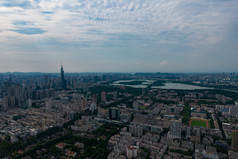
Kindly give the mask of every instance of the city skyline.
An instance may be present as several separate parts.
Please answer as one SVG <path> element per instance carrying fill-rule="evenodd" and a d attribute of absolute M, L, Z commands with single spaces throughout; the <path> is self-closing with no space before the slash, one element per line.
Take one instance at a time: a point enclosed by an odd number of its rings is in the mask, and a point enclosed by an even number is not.
<path fill-rule="evenodd" d="M 76 159 L 91 158 L 104 159 L 159 158 L 169 159 L 176 158 L 212 158 L 217 159 L 221 158 L 238 159 L 238 153 L 238 73 L 207 74 L 153 73 L 77 73 L 67 74 L 62 64 L 57 74 L 37 73 L 0 73 L 0 158 L 30 159 L 39 158 L 69 158 Z"/>
<path fill-rule="evenodd" d="M 165 0 L 138 1 L 134 0 L 128 1 L 102 0 L 96 1 L 68 0 L 64 1 L 44 0 L 1 0 L 0 5 L 0 72 L 59 72 L 59 66 L 62 60 L 67 72 L 182 72 L 236 72 L 238 67 L 237 61 L 238 57 L 237 51 L 238 7 L 238 2 L 234 0 L 205 1 L 207 0 L 189 2 L 184 0 L 167 1 Z"/>

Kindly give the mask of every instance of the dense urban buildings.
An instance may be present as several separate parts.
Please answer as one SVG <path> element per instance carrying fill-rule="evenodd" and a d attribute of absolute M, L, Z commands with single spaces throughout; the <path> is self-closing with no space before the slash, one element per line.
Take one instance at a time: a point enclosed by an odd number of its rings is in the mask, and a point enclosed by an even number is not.
<path fill-rule="evenodd" d="M 126 158 L 149 158 L 153 159 L 194 158 L 198 159 L 209 158 L 227 158 L 236 159 L 238 155 L 238 137 L 236 128 L 238 123 L 238 73 L 208 74 L 183 74 L 149 73 L 65 73 L 62 65 L 59 73 L 46 74 L 42 73 L 0 73 L 0 158 L 98 158 L 119 159 Z"/>

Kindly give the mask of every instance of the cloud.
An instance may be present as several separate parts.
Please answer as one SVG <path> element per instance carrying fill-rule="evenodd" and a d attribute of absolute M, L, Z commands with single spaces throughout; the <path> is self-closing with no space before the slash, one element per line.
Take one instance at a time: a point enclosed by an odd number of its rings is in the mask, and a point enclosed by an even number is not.
<path fill-rule="evenodd" d="M 34 25 L 30 22 L 26 21 L 14 21 L 13 24 L 14 25 L 18 26 L 18 25 L 22 26 L 20 25 Z"/>
<path fill-rule="evenodd" d="M 39 28 L 28 28 L 20 27 L 16 29 L 10 29 L 10 30 L 21 34 L 30 35 L 39 34 L 43 34 L 45 31 Z"/>
<path fill-rule="evenodd" d="M 6 7 L 16 7 L 27 8 L 32 7 L 31 4 L 32 3 L 28 0 L 2 0 L 1 5 L 5 6 Z"/>
<path fill-rule="evenodd" d="M 160 64 L 162 66 L 168 65 L 168 61 L 164 60 L 165 61 L 161 61 Z"/>
<path fill-rule="evenodd" d="M 136 63 L 135 59 L 144 63 L 143 60 L 148 60 L 148 64 L 150 68 L 146 66 L 149 72 L 153 65 L 158 65 L 157 59 L 166 59 L 170 62 L 169 67 L 180 58 L 179 62 L 184 63 L 183 59 L 191 56 L 195 60 L 204 56 L 208 59 L 213 60 L 213 57 L 222 59 L 222 56 L 230 56 L 231 60 L 238 58 L 235 45 L 237 42 L 236 30 L 238 22 L 238 1 L 232 0 L 225 1 L 223 0 L 214 1 L 200 0 L 191 1 L 183 0 L 131 0 L 129 1 L 117 0 L 15 0 L 0 0 L 0 48 L 8 53 L 29 50 L 41 53 L 43 49 L 49 52 L 53 53 L 57 52 L 58 56 L 63 57 L 67 54 L 69 59 L 74 60 L 73 57 L 79 57 L 92 52 L 91 59 L 96 54 L 100 54 L 102 59 L 127 61 L 127 63 L 139 67 Z M 219 50 L 226 50 L 225 48 L 229 49 L 226 55 Z M 111 55 L 112 59 L 107 59 L 108 55 Z M 123 62 L 117 62 L 119 66 Z"/>
<path fill-rule="evenodd" d="M 49 11 L 43 11 L 40 13 L 47 14 L 53 14 L 55 12 Z"/>
<path fill-rule="evenodd" d="M 170 42 L 172 41 L 178 43 L 182 41 L 189 43 L 197 42 L 207 44 L 218 41 L 223 37 L 223 30 L 229 22 L 226 17 L 232 17 L 233 12 L 228 9 L 234 9 L 234 1 L 222 2 L 207 2 L 203 0 L 201 2 L 181 0 L 170 1 L 164 0 L 153 0 L 149 1 L 143 0 L 119 1 L 113 0 L 109 1 L 95 0 L 67 0 L 63 1 L 47 0 L 39 0 L 35 1 L 31 0 L 13 0 L 9 1 L 5 0 L 0 3 L 4 7 L 10 9 L 16 7 L 22 8 L 25 10 L 11 12 L 11 14 L 7 14 L 10 21 L 23 20 L 29 19 L 32 23 L 36 24 L 38 28 L 45 27 L 50 37 L 59 38 L 53 35 L 60 34 L 62 40 L 66 41 L 71 40 L 66 36 L 69 34 L 80 34 L 82 38 L 85 37 L 84 30 L 77 28 L 77 25 L 84 25 L 89 24 L 93 25 L 84 29 L 97 29 L 103 31 L 104 34 L 112 34 L 119 33 L 138 36 L 142 36 L 146 38 L 151 38 L 158 42 Z M 49 23 L 49 19 L 51 19 L 52 23 Z M 93 38 L 88 40 L 94 40 Z M 216 4 L 221 4 L 220 6 Z"/>

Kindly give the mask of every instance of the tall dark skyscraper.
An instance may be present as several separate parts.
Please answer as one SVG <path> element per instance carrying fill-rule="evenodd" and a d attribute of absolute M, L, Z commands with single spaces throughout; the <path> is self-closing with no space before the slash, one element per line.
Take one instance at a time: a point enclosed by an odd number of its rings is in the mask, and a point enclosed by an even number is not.
<path fill-rule="evenodd" d="M 64 77 L 64 72 L 63 65 L 61 65 L 61 86 L 63 90 L 66 90 L 66 81 Z"/>

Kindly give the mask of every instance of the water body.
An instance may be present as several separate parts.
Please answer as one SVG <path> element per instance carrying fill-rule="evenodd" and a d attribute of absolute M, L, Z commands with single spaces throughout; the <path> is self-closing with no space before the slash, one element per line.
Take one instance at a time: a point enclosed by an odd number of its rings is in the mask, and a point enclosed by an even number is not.
<path fill-rule="evenodd" d="M 185 84 L 177 83 L 163 83 L 166 85 L 162 86 L 152 86 L 151 88 L 165 89 L 169 89 L 184 90 L 199 90 L 210 89 L 214 89 L 212 88 L 206 87 L 202 87 L 198 86 Z"/>
<path fill-rule="evenodd" d="M 126 86 L 136 88 L 147 88 L 148 86 L 149 85 L 155 82 L 153 81 L 155 80 L 118 80 L 120 81 L 116 81 L 110 85 L 119 86 Z M 141 83 L 143 84 L 138 85 L 134 85 L 124 84 L 125 81 L 126 82 L 133 82 L 134 81 L 145 81 Z M 121 84 L 122 82 L 123 84 Z"/>
<path fill-rule="evenodd" d="M 227 89 L 223 89 L 224 91 L 228 91 L 238 93 L 238 91 L 234 90 Z"/>
<path fill-rule="evenodd" d="M 169 83 L 164 83 L 164 86 L 153 86 L 153 83 L 156 81 L 154 80 L 118 80 L 120 81 L 116 81 L 110 85 L 119 86 L 126 86 L 136 88 L 146 88 L 149 86 L 147 85 L 152 85 L 151 89 L 152 88 L 157 89 L 167 89 L 184 90 L 198 90 L 213 89 L 213 88 L 197 86 L 193 85 L 183 84 L 179 83 L 175 83 L 167 82 Z M 139 85 L 133 85 L 123 83 L 125 82 L 131 82 L 134 81 L 146 81 L 144 82 L 143 83 Z"/>

